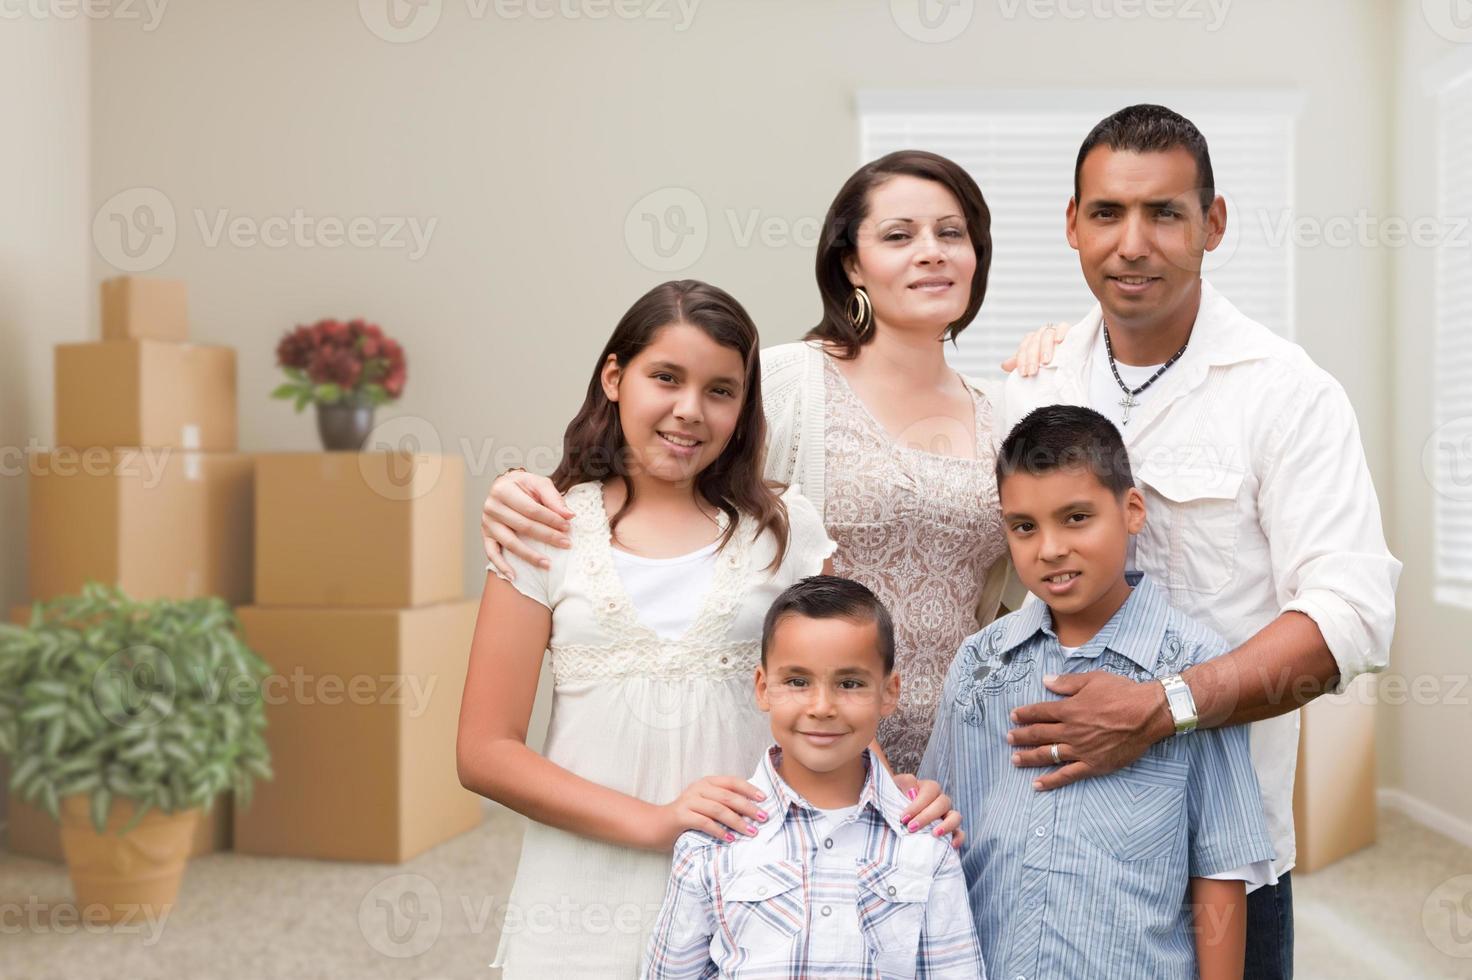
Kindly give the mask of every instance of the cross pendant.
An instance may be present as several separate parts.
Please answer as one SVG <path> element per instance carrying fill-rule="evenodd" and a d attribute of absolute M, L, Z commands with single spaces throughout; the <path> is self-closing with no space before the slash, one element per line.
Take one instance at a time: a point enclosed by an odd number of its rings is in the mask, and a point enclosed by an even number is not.
<path fill-rule="evenodd" d="M 1127 425 L 1129 421 L 1131 409 L 1140 403 L 1133 399 L 1132 393 L 1126 392 L 1124 398 L 1121 399 L 1119 403 L 1124 409 L 1122 423 Z"/>

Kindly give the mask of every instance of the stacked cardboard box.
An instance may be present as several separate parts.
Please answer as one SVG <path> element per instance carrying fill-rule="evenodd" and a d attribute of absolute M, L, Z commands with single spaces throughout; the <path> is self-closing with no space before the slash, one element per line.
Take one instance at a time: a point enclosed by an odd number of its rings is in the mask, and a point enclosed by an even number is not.
<path fill-rule="evenodd" d="M 455 742 L 461 692 L 478 603 L 464 597 L 462 518 L 465 473 L 460 458 L 415 453 L 264 454 L 256 458 L 256 605 L 238 610 L 247 642 L 274 670 L 265 688 L 268 739 L 275 779 L 257 784 L 250 805 L 235 807 L 235 850 L 254 854 L 397 863 L 476 826 L 483 813 L 480 799 L 460 786 L 455 765 Z"/>
<path fill-rule="evenodd" d="M 189 344 L 186 288 L 180 281 L 126 276 L 101 284 L 102 341 L 60 345 L 55 349 L 56 447 L 29 459 L 29 585 L 33 600 L 78 592 L 89 579 L 117 585 L 134 598 L 220 596 L 235 605 L 252 601 L 253 460 L 236 452 L 236 364 L 232 348 Z M 7 845 L 18 854 L 60 859 L 59 832 L 50 817 L 9 795 Z M 228 847 L 231 804 L 222 798 L 197 833 L 194 854 Z"/>
<path fill-rule="evenodd" d="M 1309 874 L 1375 843 L 1377 832 L 1375 720 L 1378 676 L 1357 678 L 1342 695 L 1321 697 L 1302 708 L 1299 746 L 1293 805 L 1297 856 L 1294 873 Z"/>

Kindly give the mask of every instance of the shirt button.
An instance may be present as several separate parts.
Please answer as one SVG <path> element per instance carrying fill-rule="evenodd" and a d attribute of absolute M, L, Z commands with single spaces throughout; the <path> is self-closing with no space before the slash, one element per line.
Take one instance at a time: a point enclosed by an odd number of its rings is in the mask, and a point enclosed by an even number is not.
<path fill-rule="evenodd" d="M 1035 835 L 1038 837 L 1044 837 L 1046 833 L 1045 829 L 1042 827 L 1037 827 L 1035 830 Z"/>
<path fill-rule="evenodd" d="M 824 840 L 824 848 L 831 849 L 834 844 L 833 839 L 829 838 Z"/>
<path fill-rule="evenodd" d="M 889 886 L 887 889 L 887 893 L 891 896 L 895 896 L 897 894 L 897 890 L 895 886 Z"/>
<path fill-rule="evenodd" d="M 766 886 L 762 886 L 757 889 L 757 894 L 763 896 L 767 894 L 768 890 Z"/>
<path fill-rule="evenodd" d="M 723 655 L 719 658 L 719 662 L 723 665 L 728 664 L 728 657 Z"/>
<path fill-rule="evenodd" d="M 821 914 L 826 917 L 831 915 L 831 907 L 825 905 L 820 910 Z"/>

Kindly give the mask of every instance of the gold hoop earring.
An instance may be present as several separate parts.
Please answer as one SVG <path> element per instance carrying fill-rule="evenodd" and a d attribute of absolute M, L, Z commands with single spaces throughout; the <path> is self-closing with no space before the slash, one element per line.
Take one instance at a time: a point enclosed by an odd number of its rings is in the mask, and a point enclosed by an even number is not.
<path fill-rule="evenodd" d="M 852 296 L 847 313 L 849 320 L 861 338 L 873 329 L 873 310 L 871 301 L 863 287 L 856 287 Z"/>

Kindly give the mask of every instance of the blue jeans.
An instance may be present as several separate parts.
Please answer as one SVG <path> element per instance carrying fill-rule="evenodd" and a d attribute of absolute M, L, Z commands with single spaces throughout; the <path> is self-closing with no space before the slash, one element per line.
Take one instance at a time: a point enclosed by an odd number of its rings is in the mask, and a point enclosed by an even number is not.
<path fill-rule="evenodd" d="M 1244 980 L 1291 980 L 1293 973 L 1293 918 L 1290 874 L 1283 874 L 1277 885 L 1262 887 L 1247 896 L 1247 926 Z"/>

